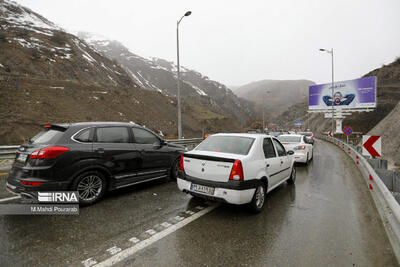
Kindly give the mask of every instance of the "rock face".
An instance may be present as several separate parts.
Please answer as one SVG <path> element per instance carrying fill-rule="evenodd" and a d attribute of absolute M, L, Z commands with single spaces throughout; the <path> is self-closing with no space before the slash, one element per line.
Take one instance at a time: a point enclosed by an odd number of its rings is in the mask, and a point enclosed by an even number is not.
<path fill-rule="evenodd" d="M 143 88 L 150 90 L 157 91 L 168 96 L 177 96 L 177 66 L 172 62 L 158 58 L 144 58 L 133 53 L 127 48 L 117 41 L 95 34 L 80 31 L 77 35 L 98 51 L 111 59 L 115 60 L 125 69 L 132 79 Z M 246 101 L 240 99 L 228 88 L 224 85 L 210 79 L 197 71 L 189 69 L 185 67 L 181 67 L 181 94 L 183 98 L 190 98 L 193 102 L 203 103 L 207 105 L 215 112 L 231 116 L 243 124 L 253 115 L 252 106 Z"/>
<path fill-rule="evenodd" d="M 92 121 L 131 121 L 144 125 L 153 130 L 170 138 L 175 138 L 177 133 L 177 110 L 175 93 L 176 83 L 171 65 L 169 71 L 162 69 L 168 64 L 159 60 L 152 65 L 148 65 L 152 72 L 132 73 L 115 60 L 103 55 L 103 51 L 97 50 L 78 37 L 65 31 L 35 12 L 12 1 L 0 1 L 0 145 L 19 144 L 36 134 L 42 124 L 61 122 Z M 241 101 L 227 89 L 221 89 L 213 94 L 211 86 L 197 91 L 195 87 L 201 87 L 201 78 L 197 81 L 194 77 L 187 80 L 194 85 L 189 85 L 185 78 L 183 91 L 191 92 L 186 95 L 182 105 L 183 117 L 183 132 L 185 137 L 200 137 L 203 132 L 240 131 L 241 126 L 237 119 L 247 120 L 251 113 Z M 188 77 L 197 76 L 192 71 L 184 70 Z M 221 85 L 209 80 L 210 85 L 214 84 L 214 89 Z M 232 113 L 223 105 L 231 105 Z M 165 82 L 166 90 L 157 80 Z M 205 90 L 203 95 L 200 90 Z"/>
<path fill-rule="evenodd" d="M 371 130 L 368 133 L 368 135 L 377 135 L 382 137 L 382 158 L 389 160 L 389 167 L 392 169 L 400 169 L 400 122 L 400 102 L 398 102 L 394 109 L 382 120 Z"/>

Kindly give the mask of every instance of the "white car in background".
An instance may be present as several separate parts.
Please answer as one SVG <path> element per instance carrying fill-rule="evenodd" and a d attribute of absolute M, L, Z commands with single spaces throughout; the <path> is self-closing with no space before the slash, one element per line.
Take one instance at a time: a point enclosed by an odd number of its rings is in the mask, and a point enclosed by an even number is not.
<path fill-rule="evenodd" d="M 281 135 L 277 137 L 284 146 L 286 150 L 290 150 L 294 151 L 294 158 L 295 162 L 298 162 L 307 164 L 312 160 L 313 156 L 313 145 L 308 142 L 306 136 L 298 134 L 292 134 L 290 135 Z"/>
<path fill-rule="evenodd" d="M 287 151 L 284 147 L 275 137 L 264 134 L 214 134 L 206 139 L 193 150 L 182 154 L 177 179 L 177 184 L 180 190 L 196 197 L 235 204 L 248 204 L 254 213 L 260 212 L 264 206 L 266 194 L 286 181 L 290 184 L 294 184 L 296 177 L 296 171 L 294 166 L 293 151 Z"/>

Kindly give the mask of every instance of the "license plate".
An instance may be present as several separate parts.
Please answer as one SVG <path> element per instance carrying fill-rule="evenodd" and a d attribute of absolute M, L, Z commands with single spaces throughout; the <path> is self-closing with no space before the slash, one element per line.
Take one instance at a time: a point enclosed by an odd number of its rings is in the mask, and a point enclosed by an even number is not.
<path fill-rule="evenodd" d="M 27 158 L 27 154 L 19 154 L 17 158 L 17 160 L 21 162 L 25 162 Z"/>
<path fill-rule="evenodd" d="M 215 189 L 214 187 L 210 187 L 196 184 L 191 184 L 191 190 L 197 192 L 204 193 L 210 195 L 214 195 L 214 191 Z"/>

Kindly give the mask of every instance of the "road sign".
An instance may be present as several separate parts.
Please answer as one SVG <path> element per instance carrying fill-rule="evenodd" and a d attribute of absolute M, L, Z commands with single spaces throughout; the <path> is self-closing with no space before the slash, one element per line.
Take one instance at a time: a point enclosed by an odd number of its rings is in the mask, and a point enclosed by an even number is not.
<path fill-rule="evenodd" d="M 303 125 L 305 123 L 302 121 L 294 121 L 294 126 L 299 127 Z"/>
<path fill-rule="evenodd" d="M 332 131 L 329 131 L 328 134 L 331 138 L 333 135 L 332 136 Z"/>
<path fill-rule="evenodd" d="M 363 135 L 362 140 L 363 145 L 362 150 L 362 154 L 366 156 L 379 157 L 381 156 L 381 136 L 373 136 Z"/>
<path fill-rule="evenodd" d="M 351 135 L 352 133 L 352 129 L 350 127 L 346 127 L 343 129 L 343 133 L 346 135 Z"/>

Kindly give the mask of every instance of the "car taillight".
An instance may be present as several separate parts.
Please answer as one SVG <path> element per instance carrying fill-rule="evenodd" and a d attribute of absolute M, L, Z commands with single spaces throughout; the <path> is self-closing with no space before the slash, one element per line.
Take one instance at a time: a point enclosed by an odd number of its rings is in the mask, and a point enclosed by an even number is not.
<path fill-rule="evenodd" d="M 236 160 L 233 165 L 230 175 L 229 180 L 232 180 L 243 181 L 244 178 L 242 164 L 240 160 Z"/>
<path fill-rule="evenodd" d="M 27 181 L 22 180 L 21 183 L 25 185 L 34 186 L 39 186 L 43 184 L 43 182 L 39 182 Z"/>
<path fill-rule="evenodd" d="M 30 154 L 30 158 L 33 159 L 42 159 L 55 158 L 64 153 L 65 152 L 69 151 L 69 149 L 65 147 L 48 147 L 38 150 L 35 151 Z"/>
<path fill-rule="evenodd" d="M 304 150 L 305 148 L 304 144 L 303 146 L 298 146 L 293 149 L 295 150 Z"/>
<path fill-rule="evenodd" d="M 179 170 L 184 171 L 184 157 L 182 153 L 180 160 L 179 169 Z"/>

